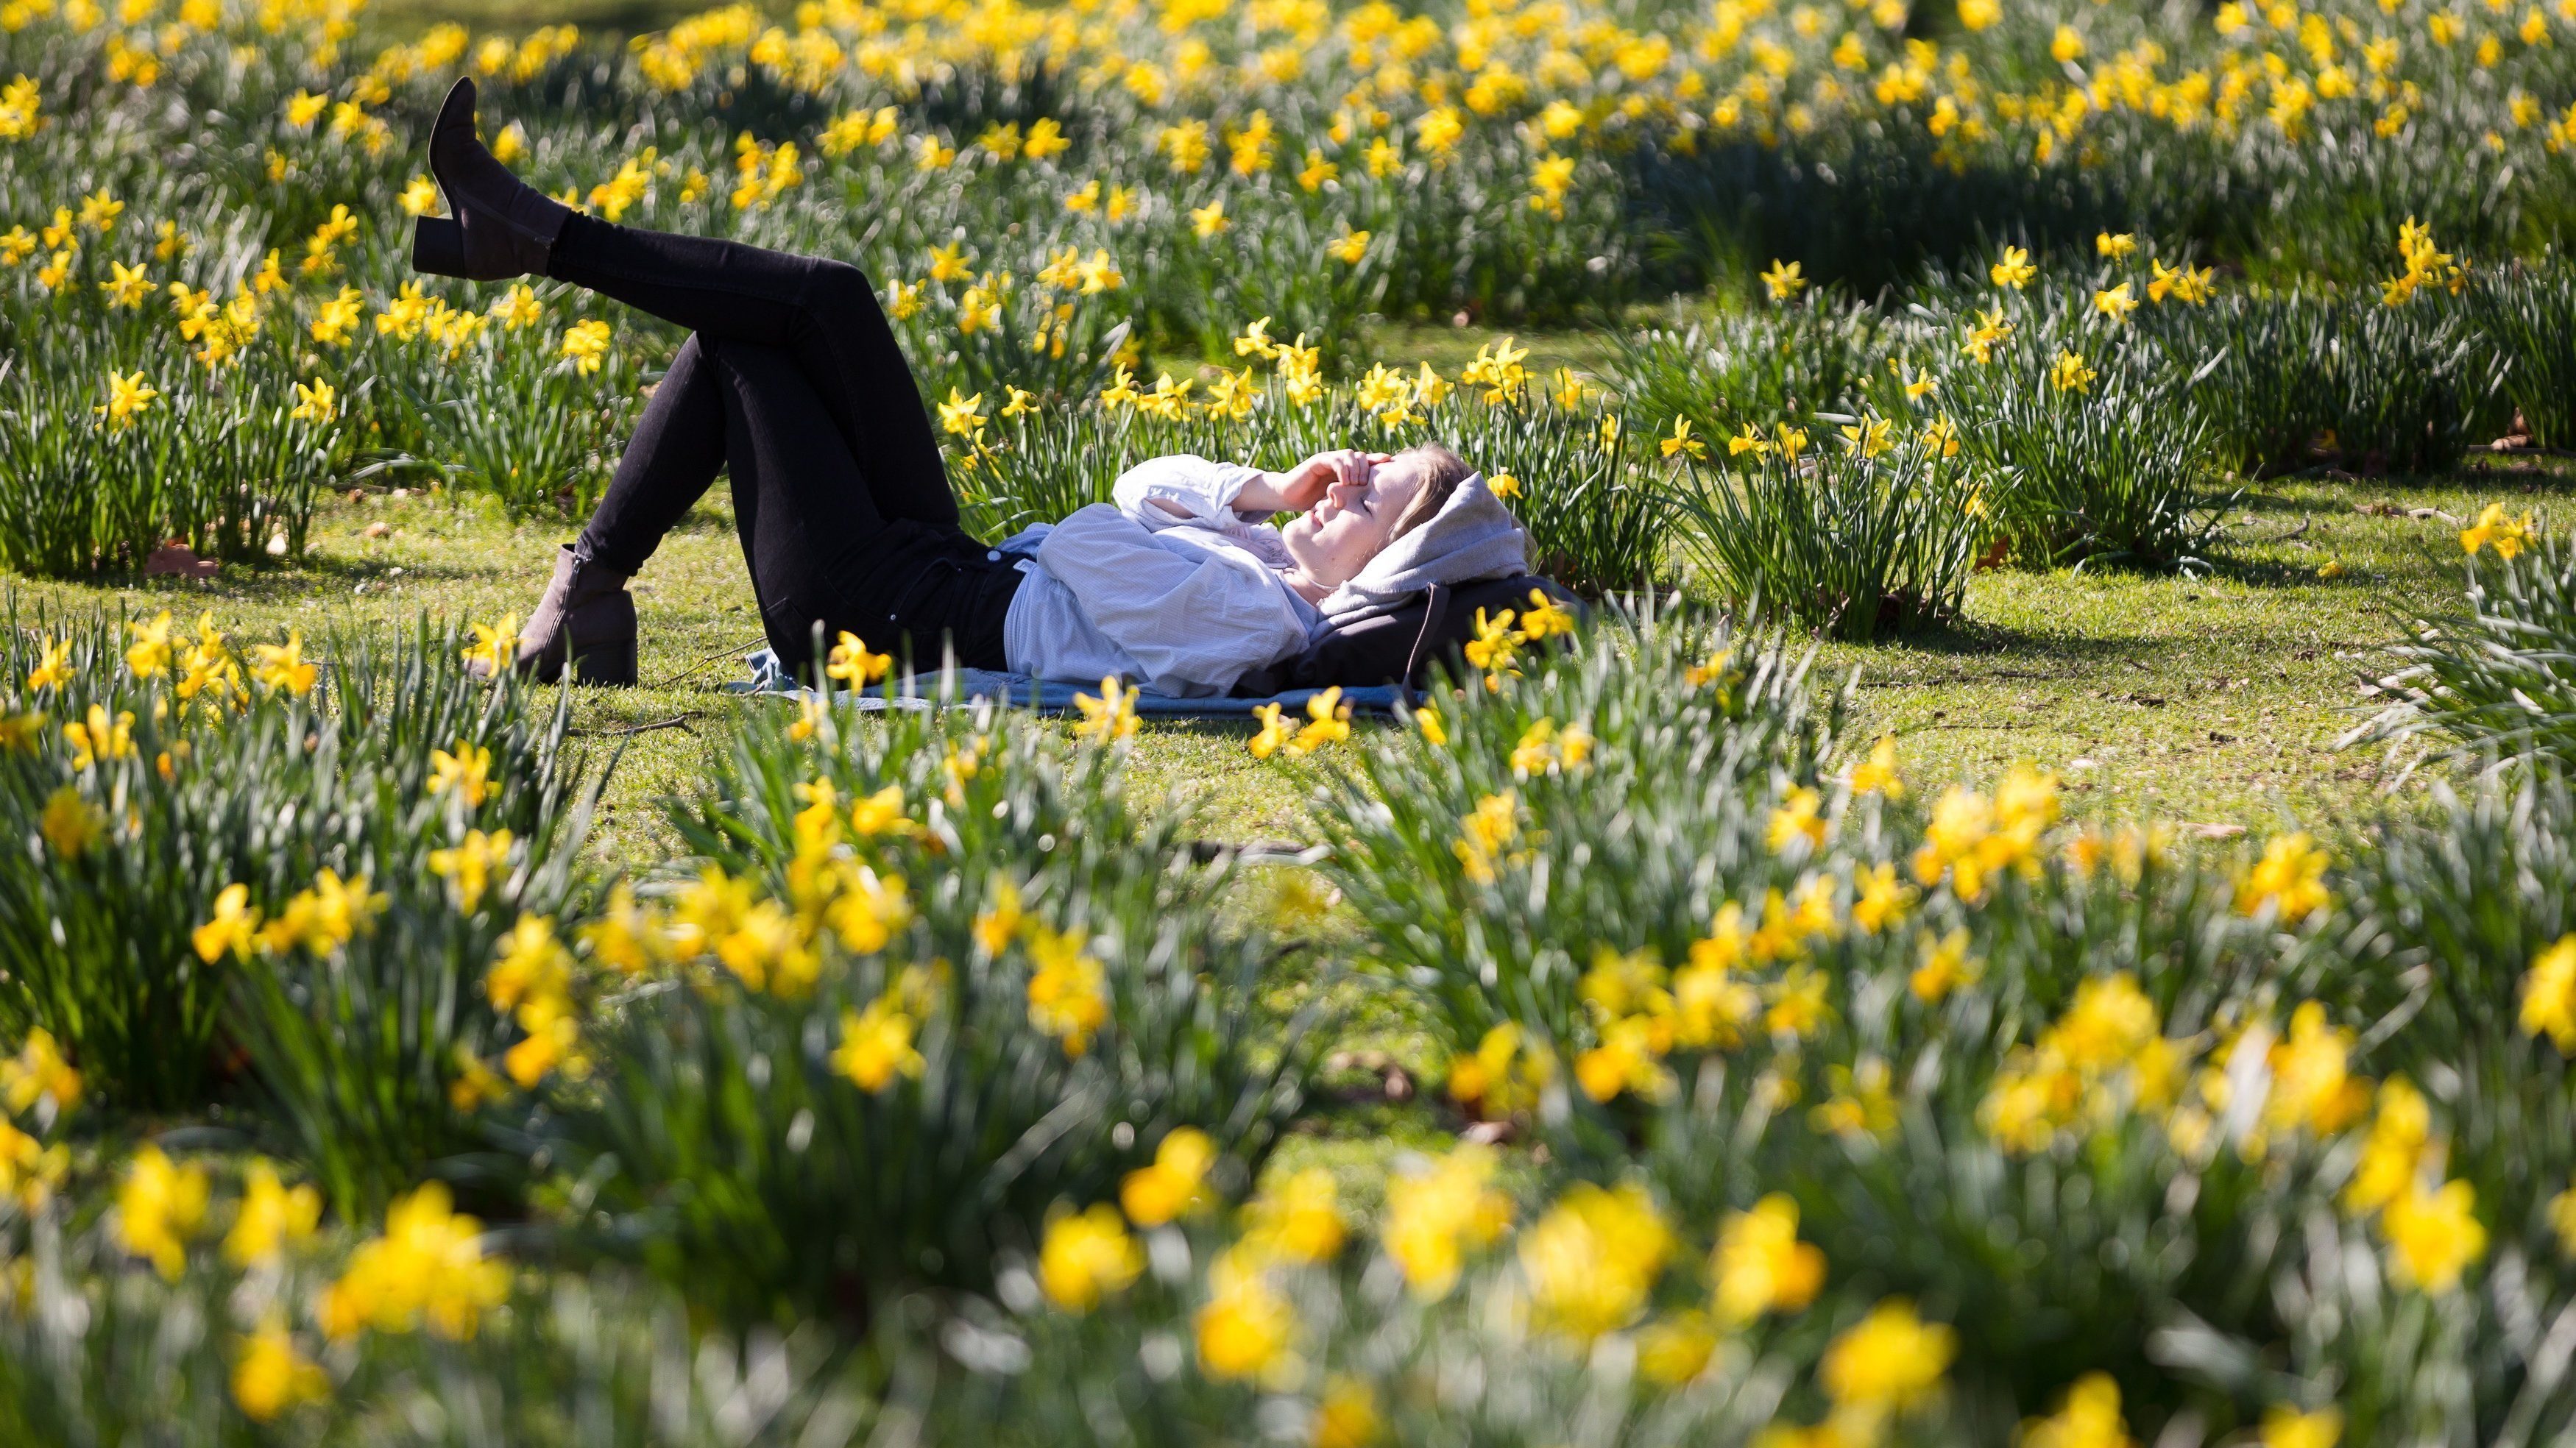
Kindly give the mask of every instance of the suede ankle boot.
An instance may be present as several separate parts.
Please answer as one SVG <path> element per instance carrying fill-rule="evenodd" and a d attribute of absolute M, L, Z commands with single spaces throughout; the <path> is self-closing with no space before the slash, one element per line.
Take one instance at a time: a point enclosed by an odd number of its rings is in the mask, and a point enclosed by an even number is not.
<path fill-rule="evenodd" d="M 532 273 L 542 275 L 569 209 L 519 180 L 480 143 L 475 134 L 476 88 L 471 77 L 458 79 L 445 99 L 430 136 L 429 165 L 453 213 L 450 218 L 419 218 L 415 224 L 412 263 L 416 270 L 474 280 L 497 280 Z"/>
<path fill-rule="evenodd" d="M 628 575 L 614 573 L 583 557 L 569 543 L 560 549 L 551 581 L 519 638 L 515 667 L 543 683 L 555 683 L 569 664 L 577 683 L 610 686 L 633 686 L 638 680 L 638 624 L 633 598 L 625 591 Z"/>

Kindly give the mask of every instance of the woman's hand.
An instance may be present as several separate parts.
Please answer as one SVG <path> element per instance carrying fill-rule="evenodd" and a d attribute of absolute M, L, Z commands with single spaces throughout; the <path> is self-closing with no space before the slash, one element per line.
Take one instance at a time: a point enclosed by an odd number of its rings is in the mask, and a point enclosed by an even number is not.
<path fill-rule="evenodd" d="M 1335 483 L 1366 484 L 1376 466 L 1389 460 L 1391 455 L 1344 449 L 1316 454 L 1284 473 L 1267 473 L 1245 485 L 1234 505 L 1238 510 L 1255 513 L 1286 511 L 1303 513 L 1312 509 Z"/>

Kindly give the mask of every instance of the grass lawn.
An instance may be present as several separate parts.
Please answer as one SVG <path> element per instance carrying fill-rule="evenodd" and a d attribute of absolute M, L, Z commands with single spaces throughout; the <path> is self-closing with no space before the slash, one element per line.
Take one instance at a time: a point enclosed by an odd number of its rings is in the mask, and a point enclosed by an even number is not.
<path fill-rule="evenodd" d="M 2010 760 L 2028 759 L 2065 773 L 2071 809 L 2094 815 L 2156 814 L 2190 822 L 2268 826 L 2288 811 L 2314 823 L 2372 806 L 2395 773 L 2375 745 L 2336 751 L 2334 741 L 2373 708 L 2366 686 L 2390 668 L 2382 649 L 2413 616 L 2461 608 L 2459 521 L 2490 501 L 2558 497 L 2576 488 L 2566 460 L 2489 455 L 2442 479 L 2296 478 L 2254 484 L 2228 513 L 2229 531 L 2205 577 L 1993 571 L 1979 576 L 1969 594 L 1967 623 L 1947 634 L 1871 646 L 1830 646 L 1820 651 L 1819 667 L 1858 672 L 1858 716 L 1864 729 L 1895 731 L 1921 777 L 1988 779 Z"/>
<path fill-rule="evenodd" d="M 2576 494 L 2576 470 L 2559 458 L 2479 456 L 2444 479 L 2297 478 L 2251 486 L 2227 514 L 2227 536 L 2204 577 L 1988 571 L 1971 586 L 1966 622 L 1944 633 L 1868 645 L 1819 645 L 1816 678 L 1851 683 L 1856 738 L 1895 731 L 1917 787 L 1990 778 L 2023 758 L 2062 772 L 2071 811 L 2100 818 L 2152 812 L 2224 835 L 2241 825 L 2259 834 L 2289 814 L 2321 824 L 2420 798 L 2434 775 L 2420 774 L 2388 800 L 2381 753 L 2332 745 L 2369 708 L 2363 685 L 2388 669 L 2380 650 L 2410 614 L 2458 604 L 2457 522 L 2488 501 Z M 481 499 L 383 490 L 329 503 L 317 520 L 313 552 L 293 567 L 208 581 L 10 582 L 17 612 L 101 602 L 136 614 L 213 608 L 226 628 L 251 637 L 397 625 L 423 612 L 487 622 L 529 610 L 573 521 L 512 522 Z M 645 688 L 579 693 L 575 718 L 596 769 L 615 765 L 591 847 L 604 863 L 649 870 L 678 851 L 653 803 L 700 780 L 709 729 L 734 709 L 785 707 L 720 693 L 760 634 L 720 486 L 637 578 Z M 1408 1085 L 1435 1066 L 1430 1039 L 1413 1015 L 1360 981 L 1336 987 L 1342 1068 L 1280 1165 L 1334 1164 L 1357 1202 L 1373 1201 L 1389 1150 L 1432 1140 L 1443 1122 Z M 1129 760 L 1142 790 L 1199 799 L 1209 836 L 1232 841 L 1311 839 L 1304 801 L 1290 773 L 1251 758 L 1238 725 L 1146 725 Z M 1256 870 L 1247 909 L 1306 912 L 1321 961 L 1365 958 L 1356 926 L 1293 868 Z M 1405 327 L 1377 337 L 1378 356 L 1451 363 L 1473 331 Z M 1591 339 L 1531 338 L 1532 351 L 1581 366 Z M 1277 982 L 1283 1006 L 1315 988 L 1303 967 Z"/>
<path fill-rule="evenodd" d="M 1854 726 L 1865 735 L 1894 730 L 1917 781 L 1984 779 L 2022 758 L 2065 773 L 2072 809 L 2104 817 L 2151 810 L 2190 822 L 2267 826 L 2287 811 L 2318 820 L 2369 806 L 2384 782 L 2379 752 L 2331 746 L 2369 704 L 2361 686 L 2386 668 L 2377 652 L 2410 613 L 2456 606 L 2460 579 L 2454 522 L 2491 500 L 2576 494 L 2576 472 L 2562 459 L 2474 456 L 2465 471 L 2436 480 L 2301 478 L 2254 484 L 2228 513 L 2228 532 L 2206 576 L 1989 570 L 1970 588 L 1967 621 L 1949 631 L 1866 645 L 1820 644 L 1813 664 L 1819 680 L 1854 680 Z M 511 522 L 481 499 L 377 490 L 320 511 L 312 554 L 292 567 L 207 581 L 119 580 L 100 585 L 13 580 L 17 609 L 103 602 L 130 611 L 214 609 L 226 627 L 260 636 L 295 627 L 312 636 L 431 613 L 487 622 L 529 610 L 573 521 Z M 648 806 L 697 777 L 704 726 L 749 703 L 719 691 L 761 639 L 721 485 L 668 541 L 634 585 L 643 622 L 642 689 L 579 694 L 576 721 L 601 761 L 618 761 L 595 849 L 611 860 L 647 867 L 671 852 Z M 1243 751 L 1239 726 L 1148 725 L 1131 762 L 1146 789 L 1196 792 L 1208 803 L 1210 834 L 1234 841 L 1308 837 L 1299 791 Z M 1417 336 L 1455 348 L 1443 329 L 1390 332 L 1380 355 L 1429 355 Z M 1578 356 L 1581 339 L 1548 350 Z"/>

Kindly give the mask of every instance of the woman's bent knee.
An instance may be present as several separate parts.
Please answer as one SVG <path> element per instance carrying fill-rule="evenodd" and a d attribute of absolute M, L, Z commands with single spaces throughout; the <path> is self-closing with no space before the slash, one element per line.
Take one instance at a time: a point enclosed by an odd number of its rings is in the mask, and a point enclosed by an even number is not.
<path fill-rule="evenodd" d="M 833 316 L 856 311 L 875 314 L 879 309 L 872 283 L 862 270 L 847 262 L 819 258 L 812 260 L 813 269 L 805 289 L 805 307 L 811 314 Z"/>

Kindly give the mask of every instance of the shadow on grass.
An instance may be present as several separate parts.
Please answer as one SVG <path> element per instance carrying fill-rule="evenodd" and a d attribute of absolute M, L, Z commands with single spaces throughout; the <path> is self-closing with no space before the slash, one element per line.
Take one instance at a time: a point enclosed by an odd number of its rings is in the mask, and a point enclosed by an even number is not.
<path fill-rule="evenodd" d="M 1903 651 L 1931 657 L 1988 658 L 2007 656 L 2059 659 L 2072 662 L 2127 658 L 2177 647 L 2176 641 L 2121 635 L 2095 635 L 2026 629 L 1975 618 L 1963 618 L 1944 626 L 1881 636 L 1866 643 L 1844 643 L 1838 647 L 1856 653 Z"/>
<path fill-rule="evenodd" d="M 2471 456 L 2448 480 L 2456 484 L 2473 482 L 2497 490 L 2509 489 L 2519 494 L 2557 497 L 2576 496 L 2576 457 L 2565 455 L 2512 455 Z"/>
<path fill-rule="evenodd" d="M 2347 573 L 2335 578 L 2320 578 L 2317 573 L 2321 560 L 2247 557 L 2241 554 L 2220 554 L 2209 559 L 2210 577 L 2223 582 L 2258 588 L 2315 587 L 2367 587 L 2374 581 L 2355 573 Z M 2249 540 L 2259 547 L 2261 541 Z"/>
<path fill-rule="evenodd" d="M 2424 506 L 2423 495 L 2440 491 L 2505 486 L 2536 496 L 2576 496 L 2576 454 L 2490 453 L 2473 451 L 2453 470 L 2436 474 L 2386 473 L 2359 474 L 2328 466 L 2269 476 L 2242 484 L 2244 491 L 2233 506 L 2251 512 L 2293 512 L 2317 510 L 2320 502 L 2306 489 L 2385 490 L 2386 501 L 2404 506 Z"/>
<path fill-rule="evenodd" d="M 291 569 L 229 572 L 211 584 L 186 584 L 166 590 L 173 597 L 202 597 L 258 604 L 284 604 L 316 601 L 340 595 L 361 582 L 373 588 L 390 585 L 429 587 L 500 579 L 507 572 L 499 567 L 471 567 L 442 563 L 404 562 L 338 555 L 312 554 Z M 135 580 L 122 586 L 142 587 L 157 594 L 176 579 Z"/>
<path fill-rule="evenodd" d="M 2461 486 L 2468 474 L 2408 475 L 2389 474 L 2362 476 L 2327 469 L 2270 477 L 2249 485 L 2225 502 L 2224 513 L 2262 517 L 2315 515 L 2351 511 L 2350 493 L 2375 490 L 2380 496 L 2366 500 L 2402 509 L 2427 506 L 2426 495 Z"/>
<path fill-rule="evenodd" d="M 1167 736 L 1204 738 L 1220 740 L 1248 740 L 1261 731 L 1261 721 L 1247 715 L 1238 717 L 1146 717 L 1140 721 L 1142 726 Z M 1402 722 L 1393 716 L 1374 712 L 1355 712 L 1349 721 L 1356 733 L 1372 729 L 1394 730 Z M 1301 723 L 1306 716 L 1294 709 L 1284 712 L 1287 719 Z M 1056 716 L 1066 720 L 1068 729 L 1078 716 L 1068 715 Z"/>
<path fill-rule="evenodd" d="M 212 579 L 111 572 L 85 576 L 0 575 L 0 586 L 38 590 L 57 587 L 136 595 L 135 606 L 145 608 L 213 607 L 224 603 L 277 604 L 318 599 L 361 582 L 444 584 L 493 576 L 489 570 L 310 553 L 292 565 L 261 568 L 229 563 Z"/>

